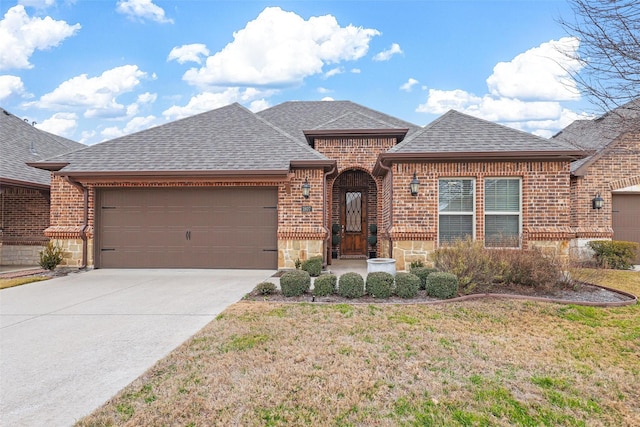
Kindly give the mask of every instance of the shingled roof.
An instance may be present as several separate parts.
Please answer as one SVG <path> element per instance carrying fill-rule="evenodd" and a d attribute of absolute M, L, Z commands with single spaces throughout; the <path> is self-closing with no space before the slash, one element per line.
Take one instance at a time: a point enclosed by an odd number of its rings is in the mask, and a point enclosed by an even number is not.
<path fill-rule="evenodd" d="M 227 106 L 94 145 L 70 154 L 48 159 L 49 165 L 69 174 L 145 174 L 215 172 L 238 173 L 287 173 L 293 161 L 324 163 L 333 163 L 329 159 L 256 115 L 239 104 L 235 103 Z M 37 167 L 48 167 L 41 164 Z"/>
<path fill-rule="evenodd" d="M 50 175 L 48 171 L 40 170 L 30 167 L 25 163 L 38 161 L 85 147 L 84 145 L 62 137 L 40 130 L 5 110 L 0 108 L 0 161 L 0 183 L 39 188 L 47 188 L 50 184 Z"/>
<path fill-rule="evenodd" d="M 577 120 L 553 136 L 553 140 L 567 143 L 575 147 L 592 152 L 590 156 L 571 162 L 571 173 L 578 175 L 583 174 L 590 163 L 594 161 L 599 155 L 604 150 L 621 135 L 630 132 L 638 131 L 640 127 L 640 101 L 633 101 L 592 120 Z"/>
<path fill-rule="evenodd" d="M 350 101 L 290 101 L 275 106 L 257 113 L 257 115 L 267 120 L 294 137 L 302 141 L 306 140 L 305 131 L 367 130 L 403 130 L 408 136 L 422 127 L 371 109 Z"/>
<path fill-rule="evenodd" d="M 441 157 L 462 156 L 471 158 L 496 157 L 543 157 L 566 156 L 581 157 L 582 152 L 569 144 L 561 141 L 550 140 L 528 133 L 458 112 L 451 110 L 389 150 L 388 154 L 432 154 Z"/>

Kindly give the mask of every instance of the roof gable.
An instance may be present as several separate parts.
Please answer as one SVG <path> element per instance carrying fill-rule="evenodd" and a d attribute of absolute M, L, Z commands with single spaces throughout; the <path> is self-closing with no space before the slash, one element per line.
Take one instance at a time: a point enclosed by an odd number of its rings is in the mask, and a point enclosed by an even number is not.
<path fill-rule="evenodd" d="M 522 131 L 511 128 L 458 112 L 453 109 L 446 113 L 419 131 L 408 137 L 401 143 L 389 150 L 389 153 L 437 153 L 448 154 L 467 153 L 471 155 L 475 153 L 508 153 L 524 155 L 535 153 L 548 154 L 563 152 L 573 152 L 573 155 L 578 155 L 578 150 L 564 142 L 550 140 Z"/>
<path fill-rule="evenodd" d="M 290 101 L 275 106 L 257 113 L 258 115 L 301 141 L 305 141 L 304 131 L 331 130 L 340 130 L 345 131 L 349 130 L 400 129 L 408 130 L 408 135 L 420 129 L 419 126 L 349 101 Z"/>
<path fill-rule="evenodd" d="M 44 159 L 86 147 L 86 145 L 41 130 L 0 108 L 0 153 L 0 180 L 26 186 L 31 185 L 38 187 L 48 187 L 50 183 L 50 173 L 27 166 L 27 162 L 40 161 Z"/>
<path fill-rule="evenodd" d="M 69 173 L 141 173 L 227 171 L 231 172 L 288 171 L 292 160 L 305 161 L 329 161 L 326 157 L 288 135 L 240 105 L 237 103 L 94 145 L 78 152 L 49 159 L 50 163 L 69 162 L 61 171 Z"/>

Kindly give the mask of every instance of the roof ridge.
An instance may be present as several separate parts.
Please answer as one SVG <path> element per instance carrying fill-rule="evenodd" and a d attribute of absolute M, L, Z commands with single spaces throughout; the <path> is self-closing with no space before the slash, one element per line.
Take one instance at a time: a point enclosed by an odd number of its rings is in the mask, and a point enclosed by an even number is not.
<path fill-rule="evenodd" d="M 423 134 L 438 123 L 443 120 L 444 117 L 455 111 L 456 110 L 451 109 L 428 124 L 422 127 L 418 130 L 402 141 L 391 149 L 390 152 L 399 150 L 410 143 L 419 136 Z"/>

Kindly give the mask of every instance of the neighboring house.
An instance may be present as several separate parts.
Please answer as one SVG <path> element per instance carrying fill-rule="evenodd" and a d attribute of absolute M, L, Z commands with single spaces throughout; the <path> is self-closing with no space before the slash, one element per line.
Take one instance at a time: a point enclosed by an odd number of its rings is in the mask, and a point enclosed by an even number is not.
<path fill-rule="evenodd" d="M 571 196 L 572 200 L 571 225 L 576 235 L 576 247 L 582 250 L 588 241 L 596 239 L 609 239 L 640 242 L 640 105 L 636 103 L 629 103 L 596 119 L 576 121 L 554 136 L 553 140 L 569 143 L 575 147 L 589 151 L 592 155 L 571 163 Z M 593 207 L 593 200 L 597 197 L 602 197 L 602 207 L 598 209 Z M 640 264 L 640 253 L 637 261 Z"/>
<path fill-rule="evenodd" d="M 566 248 L 573 236 L 570 226 L 570 162 L 582 157 L 582 153 L 563 141 L 546 139 L 452 111 L 423 128 L 348 101 L 287 102 L 255 114 L 236 103 L 31 165 L 52 171 L 52 222 L 45 234 L 62 244 L 71 257 L 66 264 L 77 266 L 115 267 L 254 268 L 293 268 L 296 260 L 321 255 L 328 264 L 334 258 L 394 257 L 399 270 L 405 270 L 411 261 L 428 259 L 428 255 L 440 244 L 467 235 L 493 246 Z"/>
<path fill-rule="evenodd" d="M 38 265 L 39 253 L 47 239 L 42 232 L 49 227 L 50 216 L 49 212 L 50 198 L 50 173 L 27 166 L 27 162 L 38 161 L 84 147 L 82 144 L 39 130 L 32 125 L 0 108 L 0 265 Z"/>

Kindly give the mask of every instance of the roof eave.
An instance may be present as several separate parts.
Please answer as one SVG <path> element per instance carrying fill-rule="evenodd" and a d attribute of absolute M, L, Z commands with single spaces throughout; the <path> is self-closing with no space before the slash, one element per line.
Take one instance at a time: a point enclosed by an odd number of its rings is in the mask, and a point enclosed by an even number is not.
<path fill-rule="evenodd" d="M 320 159 L 318 160 L 294 160 L 290 161 L 290 165 L 293 170 L 293 168 L 302 169 L 306 169 L 321 168 L 326 171 L 333 169 L 338 163 L 334 160 L 326 159 L 328 160 Z"/>
<path fill-rule="evenodd" d="M 215 178 L 217 179 L 230 178 L 237 180 L 244 178 L 253 181 L 257 179 L 262 178 L 269 180 L 287 178 L 289 170 L 210 170 L 206 171 L 186 170 L 176 170 L 174 171 L 56 171 L 53 175 L 62 176 L 67 176 L 76 178 L 109 179 L 117 178 L 120 179 L 138 179 L 151 178 L 174 179 L 183 177 L 190 178 Z"/>
<path fill-rule="evenodd" d="M 521 161 L 525 160 L 530 161 L 571 161 L 580 159 L 586 157 L 587 153 L 583 151 L 573 150 L 564 150 L 560 151 L 525 151 L 473 152 L 433 152 L 427 153 L 423 152 L 417 153 L 381 153 L 376 164 L 373 171 L 374 175 L 383 175 L 387 172 L 383 165 L 388 166 L 393 163 L 422 162 L 438 162 L 467 161 L 507 161 L 512 160 Z"/>
<path fill-rule="evenodd" d="M 25 181 L 11 179 L 5 178 L 0 178 L 0 186 L 11 186 L 32 189 L 39 190 L 43 190 L 50 191 L 50 185 L 43 184 Z"/>
<path fill-rule="evenodd" d="M 69 162 L 27 162 L 26 165 L 32 167 L 39 169 L 55 172 L 60 170 L 69 165 Z"/>
<path fill-rule="evenodd" d="M 372 136 L 387 137 L 398 137 L 398 143 L 402 141 L 410 129 L 408 128 L 384 128 L 382 129 L 331 129 L 309 130 L 302 130 L 310 146 L 314 146 L 313 142 L 315 138 L 324 137 L 368 137 Z"/>

